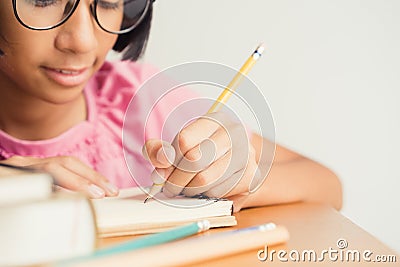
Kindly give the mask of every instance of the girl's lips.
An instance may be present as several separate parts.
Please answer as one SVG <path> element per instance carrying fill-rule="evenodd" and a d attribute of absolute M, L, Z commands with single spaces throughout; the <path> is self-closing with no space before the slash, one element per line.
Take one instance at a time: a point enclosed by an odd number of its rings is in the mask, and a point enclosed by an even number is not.
<path fill-rule="evenodd" d="M 75 68 L 77 69 L 69 68 L 59 68 L 61 69 L 56 68 L 42 67 L 47 77 L 58 84 L 65 87 L 72 87 L 77 86 L 82 84 L 88 80 L 90 74 L 89 72 L 89 68 Z"/>

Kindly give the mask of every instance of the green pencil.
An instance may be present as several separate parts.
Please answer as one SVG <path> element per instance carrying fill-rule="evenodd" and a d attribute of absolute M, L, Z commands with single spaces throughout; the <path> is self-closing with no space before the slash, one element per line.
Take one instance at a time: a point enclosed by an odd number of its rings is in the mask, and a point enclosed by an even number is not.
<path fill-rule="evenodd" d="M 145 236 L 140 238 L 115 245 L 96 250 L 91 254 L 75 258 L 69 259 L 59 262 L 55 266 L 67 266 L 74 263 L 93 259 L 117 254 L 157 245 L 165 243 L 190 236 L 207 230 L 210 228 L 210 222 L 207 220 L 200 221 L 183 226 L 177 227 L 167 231 L 150 235 Z"/>
<path fill-rule="evenodd" d="M 205 231 L 210 228 L 210 222 L 206 220 L 193 223 L 183 226 L 179 227 L 163 232 L 142 237 L 137 239 L 116 245 L 97 250 L 90 256 L 95 257 L 99 257 L 106 256 L 114 254 L 126 252 L 147 247 L 161 244 L 193 235 L 197 233 Z"/>

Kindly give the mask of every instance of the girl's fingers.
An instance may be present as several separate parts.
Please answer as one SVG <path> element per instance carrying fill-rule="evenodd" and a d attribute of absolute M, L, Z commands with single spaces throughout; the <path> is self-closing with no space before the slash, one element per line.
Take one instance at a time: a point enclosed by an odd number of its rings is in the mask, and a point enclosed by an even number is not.
<path fill-rule="evenodd" d="M 254 185 L 253 181 L 258 181 L 261 179 L 258 177 L 261 173 L 258 170 L 258 166 L 255 160 L 254 156 L 254 152 L 252 149 L 249 155 L 250 159 L 245 167 L 231 175 L 228 179 L 226 179 L 221 183 L 216 185 L 208 190 L 204 194 L 210 197 L 228 197 L 245 193 L 249 193 L 253 189 Z"/>
<path fill-rule="evenodd" d="M 232 124 L 231 120 L 223 113 L 214 113 L 210 114 L 207 114 L 195 121 L 190 124 L 180 131 L 173 141 L 172 144 L 176 152 L 175 165 L 181 162 L 181 161 L 188 152 L 198 146 L 204 141 L 212 136 L 217 130 L 226 128 Z"/>
<path fill-rule="evenodd" d="M 175 195 L 179 194 L 183 189 L 185 194 L 192 196 L 203 192 L 220 183 L 237 171 L 243 168 L 248 164 L 250 149 L 246 131 L 241 125 L 236 124 L 232 124 L 225 128 L 220 127 L 207 139 L 203 140 L 200 144 L 187 152 L 177 166 L 168 177 L 167 190 Z"/>
<path fill-rule="evenodd" d="M 216 171 L 209 171 L 210 167 L 213 170 L 217 168 L 222 169 L 224 173 L 226 164 L 218 164 L 221 158 L 228 154 L 229 155 L 230 147 L 230 143 L 225 130 L 215 132 L 209 139 L 203 140 L 199 145 L 188 151 L 178 164 L 177 166 L 168 177 L 167 189 L 175 195 L 178 195 L 184 188 L 190 184 L 194 177 L 198 178 L 195 180 L 201 180 L 196 184 L 191 185 L 194 186 L 204 186 L 216 179 L 221 175 L 210 174 L 215 178 L 210 180 L 211 176 L 202 174 L 209 173 L 213 173 Z M 202 193 L 198 190 L 194 190 L 191 194 Z M 229 161 L 230 157 L 226 157 L 224 158 L 229 158 L 224 162 Z M 220 169 L 219 173 L 221 173 Z"/>
<path fill-rule="evenodd" d="M 230 143 L 225 140 L 227 140 L 225 131 L 218 131 L 208 139 L 203 140 L 201 143 L 186 153 L 177 166 L 168 177 L 168 184 L 166 185 L 168 190 L 175 195 L 178 195 L 183 189 L 186 186 L 190 183 L 193 178 L 208 169 L 230 150 Z M 200 185 L 203 186 L 210 181 L 203 180 Z M 204 176 L 199 176 L 197 180 L 201 179 Z"/>
<path fill-rule="evenodd" d="M 55 180 L 56 186 L 58 186 L 69 190 L 81 192 L 87 195 L 92 198 L 101 198 L 105 196 L 105 190 L 96 185 L 88 182 L 90 181 L 83 178 L 75 173 L 71 171 L 59 164 L 52 162 L 43 163 L 34 165 L 30 167 L 43 170 L 51 174 Z"/>
<path fill-rule="evenodd" d="M 95 171 L 75 157 L 65 157 L 59 157 L 60 163 L 64 168 L 86 180 L 90 181 L 94 186 L 88 188 L 94 192 L 99 188 L 100 188 L 105 192 L 107 196 L 116 196 L 119 191 L 117 187 L 109 182 L 107 178 Z"/>
<path fill-rule="evenodd" d="M 252 178 L 252 175 L 249 170 L 250 170 L 249 165 L 248 167 L 237 172 L 223 182 L 210 189 L 203 194 L 210 197 L 216 197 L 218 198 L 223 197 L 227 197 L 235 195 L 249 192 L 248 188 Z"/>
<path fill-rule="evenodd" d="M 55 179 L 57 184 L 70 190 L 83 191 L 88 195 L 96 198 L 104 196 L 114 196 L 118 194 L 118 188 L 112 184 L 102 175 L 98 173 L 75 157 L 67 156 L 61 156 L 46 158 L 39 158 L 18 156 L 14 156 L 2 162 L 13 165 L 30 167 L 38 170 L 42 170 L 51 174 Z"/>
<path fill-rule="evenodd" d="M 205 170 L 195 175 L 192 180 L 188 183 L 182 193 L 187 196 L 192 196 L 200 194 L 222 183 L 229 178 L 236 172 L 241 168 L 241 165 L 234 165 L 230 164 L 232 155 L 230 150 L 229 152 L 215 162 Z"/>
<path fill-rule="evenodd" d="M 250 194 L 253 189 L 258 186 L 261 180 L 260 173 L 257 168 L 258 166 L 255 160 L 250 160 L 246 167 L 242 169 L 232 173 L 224 172 L 220 172 L 221 177 L 217 180 L 212 181 L 214 176 L 210 174 L 214 170 L 210 169 L 210 173 L 202 177 L 197 181 L 196 176 L 183 191 L 183 195 L 192 196 L 199 194 L 203 194 L 209 197 L 214 197 L 218 198 L 223 197 L 230 197 L 240 195 L 246 195 Z M 192 183 L 195 184 L 200 182 L 201 184 L 203 181 L 205 185 L 201 186 L 194 187 L 190 186 Z M 222 157 L 221 162 L 215 162 L 224 166 L 223 158 Z M 206 183 L 204 180 L 211 181 Z M 217 169 L 219 167 L 213 166 Z"/>
<path fill-rule="evenodd" d="M 172 144 L 175 153 L 173 162 L 169 159 L 168 164 L 164 164 L 166 158 L 165 153 L 160 156 L 160 152 L 166 145 L 160 140 L 148 140 L 143 148 L 144 155 L 156 168 L 153 172 L 151 177 L 154 183 L 161 183 L 165 181 L 164 193 L 169 196 L 174 196 L 182 193 L 188 196 L 192 196 L 202 193 L 212 197 L 231 196 L 249 192 L 254 177 L 258 166 L 255 162 L 254 149 L 249 143 L 246 129 L 243 125 L 235 123 L 222 113 L 208 114 L 185 127 L 175 138 Z"/>
<path fill-rule="evenodd" d="M 164 141 L 155 139 L 150 139 L 149 141 L 148 139 L 142 149 L 142 153 L 145 158 L 155 167 L 158 168 L 166 168 L 172 165 L 175 159 L 175 149 L 168 143 Z"/>
<path fill-rule="evenodd" d="M 229 119 L 225 114 L 221 113 L 213 113 L 211 114 L 207 114 L 190 124 L 180 131 L 180 132 L 176 137 L 174 141 L 176 146 L 175 149 L 180 151 L 184 154 L 188 151 L 196 146 L 206 139 L 210 137 L 215 131 L 222 127 L 223 128 L 229 126 L 231 123 Z"/>
<path fill-rule="evenodd" d="M 38 163 L 43 159 L 33 157 L 29 157 L 21 156 L 15 155 L 17 156 L 13 156 L 5 160 L 2 160 L 2 162 L 7 164 L 24 167 L 25 166 L 27 166 Z"/>

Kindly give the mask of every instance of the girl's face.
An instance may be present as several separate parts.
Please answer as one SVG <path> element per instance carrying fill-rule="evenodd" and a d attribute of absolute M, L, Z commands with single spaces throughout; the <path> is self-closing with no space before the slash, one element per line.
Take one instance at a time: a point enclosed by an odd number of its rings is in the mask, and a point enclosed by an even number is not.
<path fill-rule="evenodd" d="M 84 0 L 80 2 L 77 8 L 68 21 L 56 28 L 50 30 L 38 31 L 27 29 L 18 22 L 13 13 L 12 1 L 1 1 L 0 8 L 0 49 L 5 53 L 0 58 L 0 91 L 23 98 L 31 98 L 55 104 L 62 104 L 74 100 L 80 96 L 87 81 L 102 65 L 108 52 L 112 48 L 118 36 L 108 33 L 99 28 L 90 12 L 89 1 Z"/>

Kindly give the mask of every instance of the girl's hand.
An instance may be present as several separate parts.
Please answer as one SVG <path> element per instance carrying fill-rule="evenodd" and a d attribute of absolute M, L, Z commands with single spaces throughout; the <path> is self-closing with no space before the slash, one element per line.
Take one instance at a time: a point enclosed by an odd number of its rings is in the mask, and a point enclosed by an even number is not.
<path fill-rule="evenodd" d="M 92 198 L 101 198 L 105 196 L 114 196 L 118 195 L 118 188 L 109 182 L 105 177 L 98 173 L 75 157 L 67 156 L 61 156 L 46 158 L 41 158 L 17 156 L 14 156 L 0 162 L 17 166 L 22 166 L 44 171 L 52 175 L 55 180 L 55 184 L 58 186 L 69 190 L 82 192 Z"/>
<path fill-rule="evenodd" d="M 200 118 L 183 129 L 175 138 L 171 145 L 160 140 L 147 140 L 143 150 L 145 156 L 155 168 L 152 174 L 153 183 L 159 184 L 165 182 L 163 192 L 168 196 L 175 196 L 181 193 L 187 196 L 202 194 L 211 197 L 226 197 L 234 200 L 235 211 L 240 210 L 246 198 L 262 181 L 255 156 L 255 148 L 250 144 L 245 127 L 233 121 L 222 113 L 212 113 Z"/>

